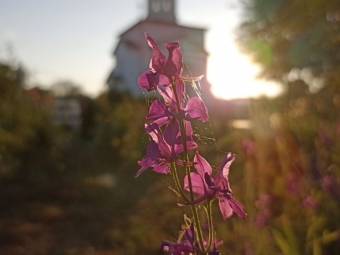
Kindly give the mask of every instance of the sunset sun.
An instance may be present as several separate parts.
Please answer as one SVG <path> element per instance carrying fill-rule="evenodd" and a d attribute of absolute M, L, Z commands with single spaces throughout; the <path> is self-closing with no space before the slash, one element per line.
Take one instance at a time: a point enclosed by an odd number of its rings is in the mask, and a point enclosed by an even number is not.
<path fill-rule="evenodd" d="M 251 63 L 247 56 L 240 54 L 234 43 L 227 43 L 230 45 L 225 45 L 220 41 L 216 40 L 209 44 L 208 45 L 210 55 L 208 60 L 207 77 L 212 86 L 212 92 L 217 98 L 226 99 L 246 98 L 251 97 L 257 97 L 263 95 L 271 97 L 276 95 L 280 92 L 280 88 L 276 84 L 256 79 L 256 77 L 259 72 L 259 67 L 258 67 Z"/>

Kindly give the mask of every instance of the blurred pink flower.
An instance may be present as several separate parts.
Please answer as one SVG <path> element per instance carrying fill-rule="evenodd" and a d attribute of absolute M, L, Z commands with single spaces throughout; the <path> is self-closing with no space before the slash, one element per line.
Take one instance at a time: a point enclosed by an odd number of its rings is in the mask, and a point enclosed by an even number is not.
<path fill-rule="evenodd" d="M 258 209 L 263 210 L 267 208 L 268 208 L 273 201 L 273 196 L 269 194 L 262 194 L 259 199 L 255 202 L 255 205 Z"/>
<path fill-rule="evenodd" d="M 319 202 L 317 200 L 310 196 L 309 196 L 305 198 L 304 198 L 302 202 L 303 206 L 310 209 L 314 209 L 314 210 L 318 208 L 319 204 Z"/>
<path fill-rule="evenodd" d="M 332 174 L 328 174 L 330 175 L 325 175 L 321 181 L 321 186 L 323 190 L 331 196 L 337 199 L 340 199 L 340 178 L 338 178 Z"/>
<path fill-rule="evenodd" d="M 255 206 L 259 209 L 259 212 L 255 218 L 254 224 L 258 227 L 264 227 L 273 216 L 270 206 L 274 200 L 272 195 L 268 194 L 262 194 L 259 199 L 255 202 Z"/>
<path fill-rule="evenodd" d="M 299 193 L 299 189 L 300 183 L 299 185 L 300 179 L 300 178 L 297 173 L 293 172 L 290 172 L 286 178 L 285 184 L 287 192 L 292 195 L 298 195 Z"/>
<path fill-rule="evenodd" d="M 272 212 L 270 211 L 272 210 L 266 209 L 265 210 L 260 212 L 255 218 L 254 224 L 256 225 L 254 226 L 260 227 L 264 227 L 269 221 L 273 216 Z"/>
<path fill-rule="evenodd" d="M 249 156 L 255 156 L 257 153 L 257 149 L 253 141 L 248 139 L 244 139 L 242 142 L 241 147 L 244 152 Z"/>

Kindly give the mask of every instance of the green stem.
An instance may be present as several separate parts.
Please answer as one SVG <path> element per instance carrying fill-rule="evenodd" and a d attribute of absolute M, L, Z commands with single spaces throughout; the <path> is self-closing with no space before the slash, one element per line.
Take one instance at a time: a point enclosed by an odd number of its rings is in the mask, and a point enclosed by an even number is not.
<path fill-rule="evenodd" d="M 181 116 L 181 109 L 179 99 L 177 93 L 176 87 L 172 77 L 169 77 L 170 82 L 173 89 L 173 92 L 175 96 L 176 100 L 177 112 L 179 114 L 175 114 L 179 123 L 179 124 L 183 146 L 184 160 L 189 163 L 189 159 L 187 147 L 186 131 L 185 127 L 184 122 Z M 195 205 L 190 205 L 193 215 L 197 234 L 199 243 L 201 250 L 204 250 L 204 246 L 202 233 L 202 229 L 200 223 L 198 214 L 197 209 Z M 191 176 L 190 175 L 190 168 L 189 166 L 185 166 L 186 172 L 187 177 L 188 175 L 188 179 L 190 198 L 192 202 L 194 199 Z"/>
<path fill-rule="evenodd" d="M 177 190 L 180 194 L 183 199 L 187 202 L 189 202 L 189 200 L 184 193 L 181 187 L 177 173 L 177 171 L 176 166 L 174 162 L 171 162 L 171 170 L 172 174 L 175 184 Z"/>
<path fill-rule="evenodd" d="M 197 209 L 194 205 L 189 206 L 191 207 L 193 215 L 196 228 L 196 232 L 198 237 L 199 245 L 202 251 L 204 250 L 204 244 L 203 239 L 202 230 L 199 219 Z"/>
<path fill-rule="evenodd" d="M 181 135 L 183 146 L 184 154 L 184 158 L 186 162 L 190 162 L 189 161 L 187 146 L 186 132 L 184 122 L 180 114 L 181 109 L 176 87 L 171 77 L 170 78 L 171 86 L 172 86 L 176 100 L 177 112 L 176 117 L 179 123 L 179 124 Z M 188 175 L 188 179 L 191 202 L 192 201 L 194 200 L 194 197 L 192 189 L 192 183 L 190 173 L 190 167 L 185 165 L 186 173 Z"/>
<path fill-rule="evenodd" d="M 212 200 L 209 200 L 206 206 L 205 205 L 205 209 L 207 216 L 208 221 L 209 235 L 208 244 L 206 250 L 206 252 L 209 252 L 212 246 L 212 245 L 214 238 L 213 224 L 212 219 Z"/>

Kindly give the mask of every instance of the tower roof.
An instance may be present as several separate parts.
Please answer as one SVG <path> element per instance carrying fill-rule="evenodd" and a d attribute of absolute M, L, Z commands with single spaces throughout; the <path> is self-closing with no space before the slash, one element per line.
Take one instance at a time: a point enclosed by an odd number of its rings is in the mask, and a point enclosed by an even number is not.
<path fill-rule="evenodd" d="M 175 6 L 175 0 L 148 0 L 148 15 L 146 19 L 159 21 L 163 21 L 176 23 Z"/>

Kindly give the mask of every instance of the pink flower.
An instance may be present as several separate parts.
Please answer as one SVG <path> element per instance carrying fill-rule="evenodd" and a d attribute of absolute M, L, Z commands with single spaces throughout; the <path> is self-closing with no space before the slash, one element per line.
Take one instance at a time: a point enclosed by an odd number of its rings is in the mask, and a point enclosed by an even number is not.
<path fill-rule="evenodd" d="M 321 181 L 321 186 L 323 190 L 331 196 L 336 199 L 339 199 L 340 197 L 340 178 L 338 178 L 334 175 L 333 174 L 329 174 L 324 176 Z"/>
<path fill-rule="evenodd" d="M 270 206 L 272 204 L 273 200 L 273 196 L 269 194 L 262 194 L 259 199 L 255 202 L 255 206 L 260 210 L 258 214 L 256 215 L 254 223 L 257 227 L 261 227 L 265 226 L 268 222 L 273 216 Z"/>
<path fill-rule="evenodd" d="M 255 156 L 257 153 L 257 149 L 253 141 L 252 141 L 248 139 L 244 139 L 242 142 L 242 143 L 241 147 L 244 152 L 248 155 L 251 156 Z"/>
<path fill-rule="evenodd" d="M 145 119 L 151 120 L 154 125 L 155 126 L 159 127 L 167 123 L 172 119 L 179 115 L 182 119 L 190 121 L 193 120 L 199 120 L 203 122 L 207 122 L 209 118 L 207 109 L 204 103 L 200 98 L 196 97 L 192 97 L 187 100 L 186 104 L 184 104 L 183 99 L 185 92 L 184 82 L 180 80 L 176 80 L 176 94 L 171 90 L 166 89 L 164 90 L 158 90 L 162 95 L 164 99 L 165 103 L 159 100 L 155 100 L 150 106 L 149 112 Z M 149 132 L 152 130 L 148 129 L 145 131 Z"/>
<path fill-rule="evenodd" d="M 297 195 L 299 194 L 300 186 L 300 178 L 297 173 L 293 172 L 289 173 L 286 179 L 285 184 L 287 192 L 292 195 Z"/>
<path fill-rule="evenodd" d="M 149 133 L 152 139 L 147 147 L 146 154 L 138 163 L 141 167 L 135 176 L 137 177 L 148 168 L 151 167 L 155 172 L 165 174 L 169 173 L 170 169 L 168 163 L 175 162 L 180 165 L 189 165 L 193 163 L 183 161 L 178 158 L 178 154 L 183 153 L 183 146 L 178 124 L 176 120 L 172 120 L 166 127 L 163 133 L 161 131 L 157 126 L 149 129 L 151 130 Z M 190 150 L 197 148 L 197 144 L 193 141 L 192 134 L 193 134 L 192 129 L 190 122 L 185 122 L 186 133 L 187 149 Z M 146 124 L 146 127 L 152 126 L 152 124 Z"/>
<path fill-rule="evenodd" d="M 166 43 L 165 46 L 168 51 L 168 58 L 165 57 L 159 49 L 159 48 L 152 38 L 146 33 L 145 36 L 149 46 L 152 48 L 152 57 L 149 66 L 149 70 L 140 75 L 138 79 L 138 83 L 140 87 L 150 91 L 156 90 L 158 85 L 169 86 L 170 84 L 170 78 L 179 79 L 185 81 L 195 81 L 200 80 L 203 76 L 195 77 L 182 77 L 183 65 L 182 54 L 180 50 L 179 42 L 174 42 Z"/>
<path fill-rule="evenodd" d="M 271 210 L 267 209 L 264 210 L 260 212 L 260 213 L 256 215 L 254 223 L 257 227 L 262 227 L 266 225 L 273 216 Z"/>
<path fill-rule="evenodd" d="M 305 198 L 304 198 L 302 202 L 303 206 L 310 209 L 314 209 L 314 210 L 318 208 L 319 204 L 319 202 L 317 200 L 310 196 L 309 196 Z"/>
<path fill-rule="evenodd" d="M 196 200 L 191 203 L 196 204 L 202 202 L 208 198 L 212 199 L 216 197 L 219 201 L 220 210 L 224 219 L 225 219 L 231 216 L 234 211 L 240 218 L 245 218 L 246 214 L 243 207 L 237 200 L 233 198 L 228 179 L 229 172 L 229 168 L 234 159 L 234 155 L 230 154 L 231 153 L 227 154 L 217 171 L 217 172 L 214 178 L 211 177 L 212 169 L 208 162 L 201 156 L 196 152 L 194 159 L 194 166 L 198 173 L 190 173 L 192 185 L 193 192 L 202 196 Z M 189 185 L 188 176 L 186 176 L 184 180 L 184 186 L 186 190 L 189 190 Z"/>
<path fill-rule="evenodd" d="M 179 43 L 177 42 L 166 43 L 165 45 L 169 54 L 167 59 L 159 49 L 157 45 L 151 37 L 147 34 L 145 34 L 146 39 L 153 52 L 152 57 L 150 61 L 149 70 L 143 73 L 138 79 L 138 83 L 140 87 L 145 89 L 149 91 L 156 90 L 158 83 L 167 87 L 170 83 L 168 77 L 177 76 L 181 76 L 183 68 L 182 53 L 181 54 Z"/>
<path fill-rule="evenodd" d="M 164 240 L 162 241 L 161 246 L 161 251 L 169 252 L 169 254 L 174 255 L 190 255 L 194 253 L 199 255 L 203 254 L 201 249 L 196 245 L 195 247 L 195 242 L 194 233 L 195 235 L 193 224 L 192 224 L 184 231 L 183 236 L 185 237 L 185 241 L 181 241 L 181 237 L 176 243 Z M 211 250 L 210 252 L 209 250 L 209 255 L 218 255 L 220 254 L 219 250 L 216 249 L 224 242 L 215 240 L 213 244 L 214 244 Z M 204 243 L 205 249 L 207 244 L 205 240 Z"/>

